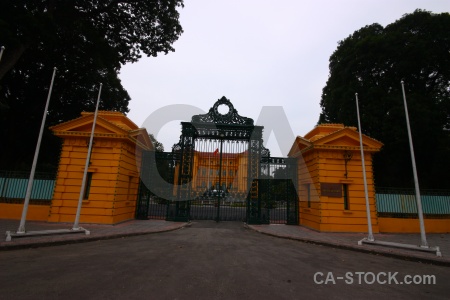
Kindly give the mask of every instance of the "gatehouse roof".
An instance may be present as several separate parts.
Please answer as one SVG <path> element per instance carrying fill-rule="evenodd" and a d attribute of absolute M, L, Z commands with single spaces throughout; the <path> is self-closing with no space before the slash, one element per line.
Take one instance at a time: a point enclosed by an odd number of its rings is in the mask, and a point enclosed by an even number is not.
<path fill-rule="evenodd" d="M 331 149 L 354 150 L 360 150 L 359 134 L 356 127 L 347 127 L 342 124 L 321 124 L 317 126 L 303 137 L 297 136 L 289 152 L 288 156 L 296 156 L 304 153 L 312 149 Z M 382 148 L 383 143 L 366 135 L 362 134 L 362 140 L 364 151 L 377 152 Z"/>
<path fill-rule="evenodd" d="M 107 111 L 99 111 L 97 118 L 94 135 L 95 138 L 101 137 L 106 138 L 123 138 L 128 139 L 145 149 L 152 149 L 153 147 L 152 143 L 145 128 L 140 128 L 121 112 Z M 82 112 L 80 117 L 68 121 L 51 127 L 50 128 L 56 136 L 62 137 L 77 136 L 90 136 L 94 119 L 94 112 Z"/>

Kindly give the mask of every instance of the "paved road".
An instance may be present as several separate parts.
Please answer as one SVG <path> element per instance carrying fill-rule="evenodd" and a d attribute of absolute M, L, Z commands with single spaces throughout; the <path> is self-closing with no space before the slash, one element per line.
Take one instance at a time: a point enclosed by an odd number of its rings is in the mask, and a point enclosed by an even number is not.
<path fill-rule="evenodd" d="M 85 243 L 24 250 L 0 252 L 0 299 L 301 299 L 305 298 L 320 299 L 381 299 L 385 298 L 408 299 L 448 299 L 449 291 L 450 268 L 423 264 L 367 254 L 314 245 L 267 236 L 245 228 L 241 222 L 193 222 L 191 227 L 164 233 Z M 405 275 L 434 275 L 436 280 L 436 285 L 394 284 L 403 281 Z M 353 284 L 347 284 L 337 277 L 346 276 L 346 271 L 353 279 Z M 371 282 L 378 273 L 382 284 L 367 284 L 364 279 Z M 360 283 L 356 272 L 365 272 Z M 396 274 L 389 284 L 388 272 Z M 323 284 L 315 284 L 314 277 L 317 272 L 322 272 L 315 278 Z"/>
<path fill-rule="evenodd" d="M 190 220 L 215 220 L 217 216 L 218 207 L 214 205 L 190 205 Z M 223 205 L 221 205 L 219 214 L 222 221 L 242 221 L 246 219 L 246 214 L 247 212 L 245 207 L 234 207 Z M 150 204 L 148 212 L 149 219 L 165 219 L 167 210 L 167 206 L 159 204 Z M 286 217 L 282 218 L 281 213 L 279 218 L 277 214 L 277 219 L 286 219 Z"/>
<path fill-rule="evenodd" d="M 190 220 L 216 220 L 217 217 L 218 207 L 214 205 L 190 205 Z M 247 207 L 234 207 L 227 205 L 221 205 L 219 213 L 221 221 L 245 221 L 247 213 Z M 269 210 L 270 219 L 271 223 L 285 223 L 287 219 L 287 214 L 286 203 L 282 203 L 279 207 L 273 208 Z M 167 211 L 167 206 L 162 204 L 150 203 L 148 211 L 148 215 L 150 219 L 165 219 Z"/>

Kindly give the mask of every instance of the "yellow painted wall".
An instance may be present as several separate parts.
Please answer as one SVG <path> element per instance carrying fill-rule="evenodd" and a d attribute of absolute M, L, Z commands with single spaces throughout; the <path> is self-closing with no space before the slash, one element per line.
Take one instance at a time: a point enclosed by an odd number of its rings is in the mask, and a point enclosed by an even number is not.
<path fill-rule="evenodd" d="M 321 195 L 320 199 L 321 219 L 321 231 L 342 231 L 363 232 L 367 231 L 367 218 L 364 187 L 360 152 L 354 151 L 352 159 L 347 163 L 347 177 L 345 177 L 345 163 L 342 152 L 330 149 L 318 151 L 320 158 L 318 163 L 320 183 L 338 183 L 347 184 L 348 188 L 348 196 L 349 208 L 344 210 L 344 198 L 330 197 Z M 372 157 L 371 153 L 365 153 L 365 161 L 366 175 L 368 186 L 369 199 L 371 215 L 372 229 L 374 233 L 379 232 L 376 213 L 372 166 Z"/>
<path fill-rule="evenodd" d="M 125 220 L 135 219 L 136 203 L 139 181 L 139 168 L 143 149 L 151 149 L 151 143 L 145 130 L 141 130 L 121 113 L 115 112 L 99 112 L 94 136 L 94 140 L 88 172 L 92 174 L 89 196 L 83 200 L 80 217 L 80 223 L 116 224 Z M 89 139 L 93 121 L 92 113 L 83 113 L 82 117 L 56 126 L 52 128 L 56 135 L 64 138 L 53 200 L 50 209 L 49 222 L 74 222 L 81 189 L 83 173 L 86 161 Z"/>
<path fill-rule="evenodd" d="M 115 193 L 115 200 L 113 208 L 113 214 L 114 216 L 113 221 L 116 223 L 126 220 L 133 219 L 135 215 L 137 194 L 138 193 L 139 179 L 139 175 L 137 166 L 135 153 L 136 147 L 131 143 L 122 143 L 120 161 L 116 180 Z"/>
<path fill-rule="evenodd" d="M 368 228 L 367 223 L 366 209 L 361 156 L 360 152 L 358 132 L 352 127 L 346 127 L 341 124 L 318 125 L 303 138 L 298 136 L 288 156 L 297 157 L 298 165 L 299 215 L 300 224 L 320 231 L 339 232 L 367 232 Z M 364 135 L 364 155 L 371 215 L 372 229 L 374 233 L 379 232 L 376 211 L 372 164 L 372 153 L 379 151 L 382 144 Z M 347 185 L 348 189 L 348 198 L 349 208 L 345 209 L 343 196 L 339 197 L 334 197 L 321 194 L 321 186 L 328 183 Z M 344 154 L 351 154 L 351 159 L 347 161 L 347 169 Z M 309 190 L 309 205 L 308 202 L 308 186 Z"/>
<path fill-rule="evenodd" d="M 0 219 L 7 219 L 20 220 L 22 215 L 23 204 L 0 203 Z M 47 221 L 49 215 L 50 205 L 34 205 L 30 204 L 27 211 L 27 220 L 32 221 Z"/>
<path fill-rule="evenodd" d="M 394 218 L 388 218 L 380 217 L 378 219 L 380 232 L 385 233 L 420 233 L 420 227 L 418 219 Z M 424 219 L 424 224 L 426 233 L 450 233 L 450 219 Z"/>
<path fill-rule="evenodd" d="M 115 196 L 115 188 L 121 155 L 121 141 L 97 141 L 96 145 L 92 148 L 91 162 L 88 172 L 93 172 L 90 191 L 88 199 L 83 199 L 80 222 L 85 223 L 104 223 L 107 218 L 107 224 L 114 224 L 113 215 Z M 87 155 L 86 138 L 82 137 L 68 138 L 64 140 L 57 178 L 50 214 L 48 222 L 72 222 L 75 220 L 76 208 L 78 204 L 86 156 Z M 102 215 L 101 222 L 95 222 L 91 216 Z"/>
<path fill-rule="evenodd" d="M 298 176 L 299 216 L 299 223 L 304 226 L 319 230 L 320 230 L 320 224 L 321 220 L 320 213 L 320 199 L 317 191 L 319 187 L 319 175 L 317 171 L 317 153 L 311 151 L 303 155 L 303 160 L 298 158 L 297 178 Z"/>

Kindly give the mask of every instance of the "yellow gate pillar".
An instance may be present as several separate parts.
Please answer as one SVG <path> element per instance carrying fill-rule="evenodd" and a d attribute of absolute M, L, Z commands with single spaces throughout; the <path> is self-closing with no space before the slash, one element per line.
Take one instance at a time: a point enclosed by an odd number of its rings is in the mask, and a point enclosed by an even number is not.
<path fill-rule="evenodd" d="M 361 156 L 360 152 L 359 135 L 355 127 L 346 127 L 342 124 L 323 124 L 317 126 L 303 137 L 297 137 L 290 151 L 288 156 L 298 158 L 298 175 L 300 224 L 320 231 L 337 232 L 367 232 L 367 218 Z M 377 220 L 372 162 L 372 155 L 380 150 L 383 144 L 378 141 L 367 136 L 363 135 L 363 145 L 372 225 L 374 234 L 379 232 Z"/>
<path fill-rule="evenodd" d="M 86 185 L 83 195 L 83 200 L 80 218 L 81 223 L 113 224 L 135 218 L 136 200 L 139 181 L 139 170 L 142 151 L 152 149 L 152 144 L 145 129 L 141 129 L 123 114 L 119 112 L 99 111 L 94 136 L 94 140 Z M 56 183 L 48 220 L 50 222 L 74 222 L 88 148 L 88 144 L 95 113 L 83 112 L 79 118 L 51 127 L 52 132 L 63 139 Z"/>

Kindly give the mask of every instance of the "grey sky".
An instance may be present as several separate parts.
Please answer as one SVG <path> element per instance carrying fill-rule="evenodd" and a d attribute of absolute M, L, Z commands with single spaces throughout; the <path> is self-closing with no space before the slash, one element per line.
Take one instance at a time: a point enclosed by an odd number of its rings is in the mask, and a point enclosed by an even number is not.
<path fill-rule="evenodd" d="M 148 116 L 164 106 L 174 104 L 189 104 L 206 111 L 222 96 L 228 97 L 241 116 L 251 117 L 256 121 L 263 106 L 282 106 L 294 134 L 303 136 L 316 125 L 321 110 L 319 104 L 322 90 L 328 77 L 328 59 L 337 47 L 337 43 L 364 26 L 375 23 L 385 26 L 418 8 L 438 13 L 450 11 L 450 0 L 322 0 L 308 1 L 282 0 L 186 0 L 184 8 L 180 10 L 180 21 L 185 31 L 174 45 L 175 52 L 153 58 L 143 58 L 137 63 L 125 65 L 122 69 L 120 77 L 124 86 L 131 96 L 129 118 L 141 127 Z M 170 151 L 171 146 L 178 141 L 180 133 L 180 120 L 168 122 L 157 134 L 156 138 L 163 143 L 166 151 Z M 273 155 L 282 155 L 272 134 L 268 146 Z"/>

